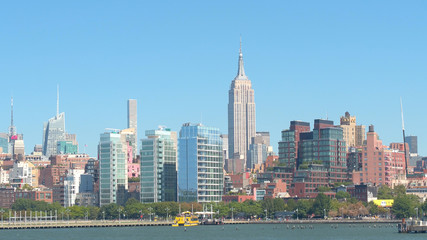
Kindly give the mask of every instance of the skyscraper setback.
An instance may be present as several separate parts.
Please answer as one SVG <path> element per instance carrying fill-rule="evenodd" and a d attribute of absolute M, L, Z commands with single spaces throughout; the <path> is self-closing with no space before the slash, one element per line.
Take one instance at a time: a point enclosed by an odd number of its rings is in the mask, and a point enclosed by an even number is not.
<path fill-rule="evenodd" d="M 238 71 L 237 75 L 232 82 L 229 92 L 228 115 L 228 128 L 229 150 L 229 158 L 233 163 L 237 160 L 242 160 L 246 162 L 250 143 L 252 139 L 256 134 L 256 117 L 255 106 L 254 91 L 252 88 L 251 82 L 245 74 L 242 51 L 240 43 L 240 48 L 238 64 Z M 244 162 L 243 167 L 237 164 L 232 164 L 232 172 L 242 172 L 246 167 Z"/>

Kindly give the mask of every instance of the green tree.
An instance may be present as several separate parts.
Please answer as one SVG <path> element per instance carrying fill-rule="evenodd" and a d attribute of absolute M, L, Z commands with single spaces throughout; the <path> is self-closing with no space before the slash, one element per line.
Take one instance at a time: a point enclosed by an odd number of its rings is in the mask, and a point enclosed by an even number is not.
<path fill-rule="evenodd" d="M 322 193 L 323 192 L 327 192 L 331 190 L 329 187 L 323 186 L 319 186 L 317 189 L 317 191 Z"/>
<path fill-rule="evenodd" d="M 368 203 L 368 206 L 369 214 L 374 215 L 378 215 L 379 213 L 379 208 L 376 204 L 375 205 L 373 201 L 372 201 Z"/>
<path fill-rule="evenodd" d="M 337 199 L 350 199 L 351 197 L 351 195 L 347 192 L 343 191 L 339 191 L 338 193 L 337 191 L 336 198 Z"/>
<path fill-rule="evenodd" d="M 88 214 L 88 218 L 94 220 L 98 218 L 100 214 L 100 208 L 95 206 L 89 206 L 88 208 L 87 206 Z"/>
<path fill-rule="evenodd" d="M 297 205 L 294 199 L 289 199 L 287 202 L 286 206 L 286 210 L 289 211 L 294 211 L 296 209 Z"/>
<path fill-rule="evenodd" d="M 67 208 L 70 210 L 70 219 L 84 219 L 86 215 L 86 212 L 88 212 L 87 208 L 82 206 L 73 205 L 73 206 Z"/>
<path fill-rule="evenodd" d="M 394 199 L 394 203 L 391 210 L 394 215 L 398 218 L 404 218 L 412 216 L 416 216 L 416 213 L 415 208 L 419 208 L 420 209 L 419 199 L 417 196 L 413 195 L 399 195 Z"/>
<path fill-rule="evenodd" d="M 100 209 L 100 214 L 102 215 L 103 211 L 105 214 L 105 219 L 118 219 L 119 209 L 119 205 L 118 205 L 115 203 L 110 203 L 110 204 L 102 206 Z"/>
<path fill-rule="evenodd" d="M 231 211 L 227 205 L 226 206 L 223 202 L 219 202 L 221 203 L 216 204 L 214 210 L 217 213 L 216 216 L 217 217 L 221 218 L 226 217 L 230 214 Z"/>
<path fill-rule="evenodd" d="M 263 214 L 264 210 L 262 207 L 261 203 L 260 201 L 246 200 L 246 201 L 242 203 L 242 205 L 241 212 L 245 213 L 246 218 L 247 217 L 250 217 L 259 216 Z"/>
<path fill-rule="evenodd" d="M 317 216 L 323 216 L 324 212 L 324 211 L 329 212 L 330 208 L 330 203 L 331 201 L 329 197 L 322 193 L 319 193 L 315 199 L 315 200 L 312 206 L 310 213 L 314 213 Z"/>
<path fill-rule="evenodd" d="M 128 179 L 128 182 L 140 182 L 140 178 L 138 177 L 132 177 Z"/>
<path fill-rule="evenodd" d="M 427 213 L 427 198 L 421 206 L 422 209 L 424 213 Z"/>
<path fill-rule="evenodd" d="M 308 215 L 312 206 L 313 202 L 310 200 L 299 200 L 297 203 L 297 210 L 298 210 L 296 214 L 298 214 L 298 218 L 306 218 Z"/>
<path fill-rule="evenodd" d="M 383 185 L 378 189 L 378 193 L 377 198 L 380 199 L 393 199 L 393 190 L 389 187 L 387 185 Z"/>
<path fill-rule="evenodd" d="M 405 195 L 406 193 L 406 187 L 403 185 L 397 185 L 393 190 L 393 196 L 396 197 L 401 195 Z"/>

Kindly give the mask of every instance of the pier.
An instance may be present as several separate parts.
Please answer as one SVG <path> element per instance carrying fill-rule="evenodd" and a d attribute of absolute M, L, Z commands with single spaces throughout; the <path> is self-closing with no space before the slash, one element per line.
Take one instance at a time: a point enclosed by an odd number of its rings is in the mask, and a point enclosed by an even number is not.
<path fill-rule="evenodd" d="M 408 223 L 407 223 L 403 221 L 402 223 L 398 224 L 398 229 L 399 233 L 426 233 L 427 231 L 427 222 L 423 221 L 419 221 L 415 220 Z"/>
<path fill-rule="evenodd" d="M 161 226 L 171 226 L 173 221 L 151 221 L 129 220 L 120 220 L 122 221 L 114 220 L 65 220 L 63 221 L 41 221 L 3 222 L 0 226 L 0 230 L 37 229 L 60 228 L 94 228 L 117 227 L 138 227 Z M 399 220 L 379 220 L 375 219 L 371 220 L 353 220 L 345 219 L 343 220 L 297 220 L 277 221 L 271 220 L 267 221 L 263 220 L 254 221 L 242 220 L 225 220 L 222 224 L 396 224 L 402 222 Z M 423 226 L 423 228 L 410 228 L 410 231 L 415 232 L 427 231 L 427 226 Z"/>
<path fill-rule="evenodd" d="M 114 227 L 131 227 L 154 226 L 171 226 L 172 222 L 168 221 L 141 221 L 135 220 L 109 221 L 111 220 L 105 221 L 96 220 L 92 221 L 58 221 L 34 222 L 19 222 L 13 223 L 5 222 L 0 226 L 0 230 L 25 229 L 36 229 L 59 228 L 91 228 Z"/>
<path fill-rule="evenodd" d="M 305 220 L 307 219 L 301 220 L 297 220 L 293 219 L 291 220 L 282 220 L 284 221 L 272 220 L 268 221 L 262 220 L 257 221 L 237 220 L 228 220 L 224 221 L 224 224 L 397 224 L 401 222 L 400 220 L 382 219 L 366 219 L 362 220 L 344 219 L 337 220 L 333 219 L 329 220 Z"/>

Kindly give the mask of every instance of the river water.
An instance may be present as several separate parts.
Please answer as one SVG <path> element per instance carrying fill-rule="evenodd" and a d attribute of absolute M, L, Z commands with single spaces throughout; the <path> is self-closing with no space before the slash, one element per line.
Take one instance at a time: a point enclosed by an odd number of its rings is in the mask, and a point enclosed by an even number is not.
<path fill-rule="evenodd" d="M 43 229 L 21 230 L 2 230 L 0 234 L 0 239 L 39 240 L 55 240 L 59 239 L 76 240 L 120 240 L 145 239 L 150 240 L 154 239 L 201 240 L 221 239 L 221 240 L 276 239 L 294 239 L 298 240 L 313 239 L 319 240 L 323 239 L 356 240 L 379 240 L 384 239 L 388 240 L 423 239 L 427 239 L 427 233 L 411 234 L 398 234 L 396 224 L 316 224 L 310 225 L 306 224 L 302 225 L 294 224 L 244 224 L 242 225 L 204 226 L 174 228 L 165 226 L 161 227 L 134 227 L 112 228 L 82 228 L 60 229 Z"/>

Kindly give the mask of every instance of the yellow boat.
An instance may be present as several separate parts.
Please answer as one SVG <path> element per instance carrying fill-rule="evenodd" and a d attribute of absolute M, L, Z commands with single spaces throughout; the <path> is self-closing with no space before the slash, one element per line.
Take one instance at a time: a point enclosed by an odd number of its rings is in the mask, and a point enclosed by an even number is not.
<path fill-rule="evenodd" d="M 199 223 L 198 216 L 191 213 L 192 212 L 186 211 L 176 217 L 172 225 L 172 227 L 176 227 L 183 226 L 187 227 L 191 226 L 195 226 L 199 225 Z"/>

